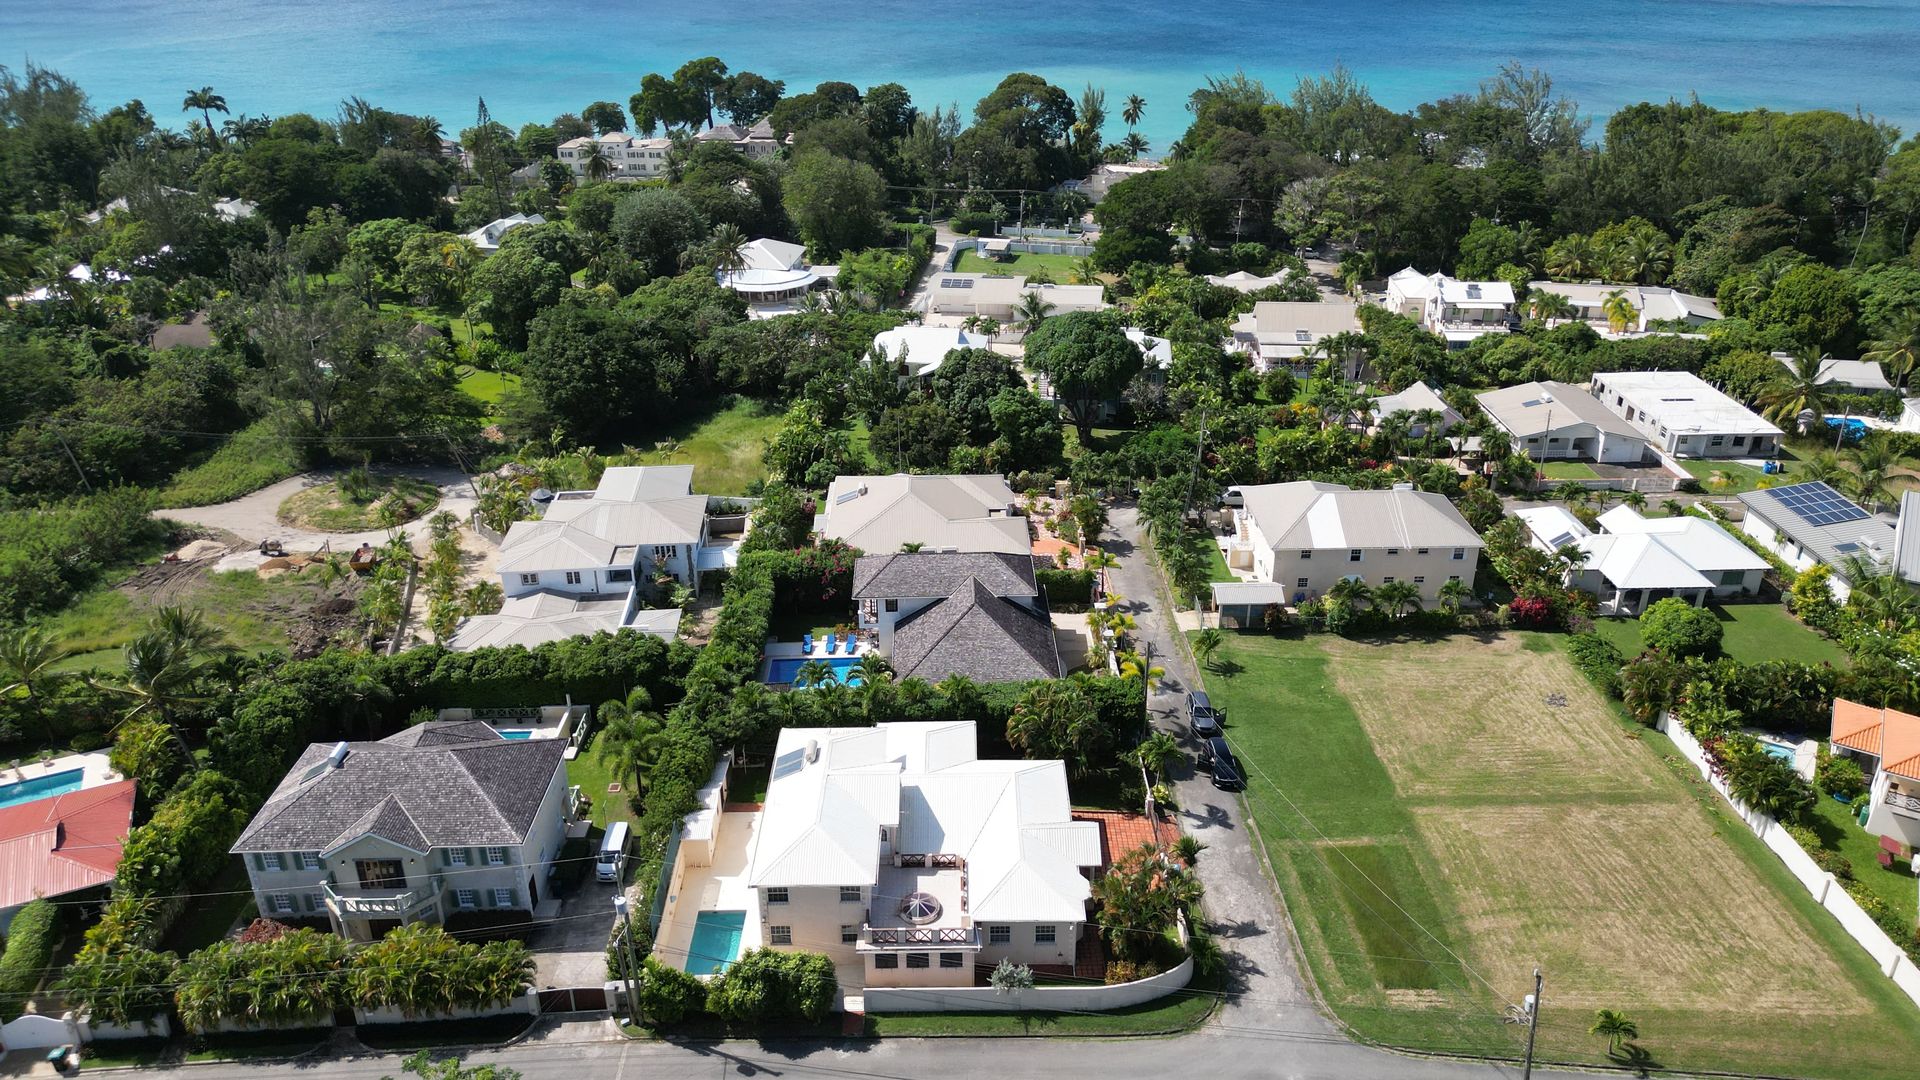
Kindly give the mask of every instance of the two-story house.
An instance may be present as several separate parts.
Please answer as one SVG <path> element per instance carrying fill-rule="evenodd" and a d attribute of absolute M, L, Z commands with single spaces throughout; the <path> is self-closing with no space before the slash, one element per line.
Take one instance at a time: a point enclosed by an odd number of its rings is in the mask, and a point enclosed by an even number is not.
<path fill-rule="evenodd" d="M 1434 602 L 1445 583 L 1458 580 L 1471 590 L 1483 540 L 1445 497 L 1400 484 L 1388 490 L 1354 490 L 1338 484 L 1302 481 L 1239 488 L 1245 505 L 1234 509 L 1234 536 L 1227 541 L 1228 565 L 1251 571 L 1252 578 L 1279 586 L 1292 604 L 1323 596 L 1340 580 L 1353 577 L 1373 588 L 1397 581 L 1416 585 L 1423 602 Z M 1227 587 L 1222 596 L 1240 591 Z"/>
<path fill-rule="evenodd" d="M 1540 462 L 1551 459 L 1579 459 L 1610 464 L 1639 464 L 1653 455 L 1648 439 L 1622 415 L 1612 411 L 1579 386 L 1550 380 L 1521 384 L 1477 394 L 1476 399 L 1490 422 L 1510 436 L 1512 449 Z"/>
<path fill-rule="evenodd" d="M 832 482 L 815 518 L 814 531 L 824 538 L 837 539 L 863 552 L 877 554 L 901 551 L 904 545 L 913 544 L 930 551 L 1032 553 L 1028 521 L 1020 515 L 1016 495 L 999 474 L 953 475 L 896 474 L 881 476 L 840 476 Z"/>
<path fill-rule="evenodd" d="M 1594 397 L 1638 429 L 1649 443 L 1669 455 L 1682 458 L 1770 458 L 1780 449 L 1784 431 L 1688 371 L 1631 371 L 1594 374 L 1590 385 Z"/>
<path fill-rule="evenodd" d="M 1249 356 L 1252 368 L 1263 373 L 1279 366 L 1306 375 L 1327 355 L 1321 344 L 1327 339 L 1342 334 L 1359 334 L 1362 330 L 1358 304 L 1351 301 L 1256 301 L 1252 310 L 1239 316 L 1232 326 L 1233 347 Z M 1345 357 L 1344 378 L 1356 381 L 1370 374 L 1364 350 L 1351 350 Z"/>
<path fill-rule="evenodd" d="M 624 466 L 605 469 L 595 490 L 560 491 L 550 500 L 540 518 L 515 522 L 502 540 L 497 569 L 505 596 L 515 597 L 541 590 L 577 595 L 626 595 L 636 585 L 663 575 L 697 589 L 700 550 L 706 539 L 707 496 L 691 494 L 692 466 Z"/>
<path fill-rule="evenodd" d="M 1070 968 L 1088 918 L 1089 871 L 1102 863 L 1099 825 L 1072 820 L 1065 765 L 1060 761 L 980 760 L 973 721 L 889 724 L 866 728 L 786 729 L 781 732 L 746 871 L 753 909 L 747 916 L 758 942 L 774 948 L 826 952 L 841 970 L 843 987 L 855 978 L 867 986 L 975 985 L 976 970 L 1009 959 L 1021 964 Z"/>
<path fill-rule="evenodd" d="M 546 894 L 548 877 L 564 843 L 569 806 L 563 739 L 509 739 L 480 721 L 426 722 L 378 741 L 310 744 L 230 849 L 243 858 L 261 916 L 291 920 L 326 919 L 337 934 L 359 942 L 376 939 L 395 927 L 420 922 L 441 924 L 457 912 L 535 911 Z"/>
<path fill-rule="evenodd" d="M 1911 847 L 1920 847 L 1920 716 L 1836 698 L 1833 707 L 1830 741 L 1834 752 L 1857 760 L 1869 778 L 1870 813 L 1864 825 L 1867 831 Z"/>
<path fill-rule="evenodd" d="M 1425 329 L 1443 337 L 1451 348 L 1459 348 L 1486 334 L 1510 332 L 1515 298 L 1512 284 L 1502 281 L 1461 281 L 1441 273 L 1423 274 L 1409 266 L 1391 275 L 1387 283 L 1386 307 L 1416 321 Z"/>
<path fill-rule="evenodd" d="M 875 636 L 880 652 L 888 657 L 898 678 L 917 677 L 933 683 L 956 673 L 980 682 L 1027 681 L 1061 676 L 1062 665 L 1048 608 L 1036 581 L 1033 559 L 1027 554 L 918 552 L 863 556 L 854 562 L 853 595 L 861 632 Z"/>
<path fill-rule="evenodd" d="M 665 138 L 636 138 L 624 132 L 611 132 L 593 137 L 581 136 L 559 144 L 555 155 L 578 179 L 586 176 L 588 161 L 596 151 L 606 164 L 606 176 L 610 179 L 645 179 L 666 175 L 673 147 L 672 139 Z"/>

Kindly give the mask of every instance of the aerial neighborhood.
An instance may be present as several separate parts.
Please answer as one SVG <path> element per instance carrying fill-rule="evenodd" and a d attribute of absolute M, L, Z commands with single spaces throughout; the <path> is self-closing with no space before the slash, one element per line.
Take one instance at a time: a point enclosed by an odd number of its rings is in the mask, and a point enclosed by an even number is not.
<path fill-rule="evenodd" d="M 900 83 L 788 85 L 706 56 L 554 117 L 396 112 L 363 99 L 276 117 L 212 87 L 118 103 L 37 65 L 0 71 L 0 475 L 0 1044 L 23 1069 L 256 1057 L 308 1061 L 445 1046 L 629 1045 L 692 1072 L 721 1040 L 792 1040 L 796 1061 L 872 1040 L 1059 1036 L 1100 1072 L 1119 1050 L 1271 1055 L 1273 1074 L 1403 1075 L 1451 1055 L 1498 1067 L 1840 1078 L 1910 1076 L 1920 1048 L 1920 532 L 1920 143 L 1867 114 L 1642 103 L 1594 123 L 1541 72 L 1509 64 L 1468 93 L 1395 112 L 1343 67 L 1284 88 L 1239 72 L 1176 102 L 1016 72 L 961 107 L 918 100 Z M 918 1076 L 983 1045 L 927 1040 Z M 484 1075 L 418 1056 L 392 1068 L 452 1080 Z"/>

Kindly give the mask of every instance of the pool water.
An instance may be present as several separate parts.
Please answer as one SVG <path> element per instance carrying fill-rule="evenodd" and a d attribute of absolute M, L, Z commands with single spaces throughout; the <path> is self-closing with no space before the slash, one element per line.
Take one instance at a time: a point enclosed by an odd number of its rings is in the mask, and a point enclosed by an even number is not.
<path fill-rule="evenodd" d="M 501 738 L 512 740 L 526 740 L 532 738 L 533 732 L 529 729 L 496 729 Z"/>
<path fill-rule="evenodd" d="M 8 807 L 48 797 L 80 790 L 84 779 L 84 770 L 77 768 L 0 786 L 0 807 Z"/>
<path fill-rule="evenodd" d="M 1760 740 L 1760 747 L 1765 753 L 1783 760 L 1790 765 L 1794 764 L 1796 757 L 1795 748 L 1764 740 Z"/>
<path fill-rule="evenodd" d="M 837 656 L 815 656 L 807 657 L 785 657 L 769 658 L 765 683 L 776 685 L 793 685 L 802 666 L 816 660 L 823 662 L 829 666 L 833 680 L 844 685 L 860 685 L 861 679 L 856 670 L 859 660 L 855 657 Z"/>
<path fill-rule="evenodd" d="M 702 975 L 719 973 L 738 958 L 745 918 L 745 911 L 702 911 L 697 914 L 685 968 L 689 974 Z"/>

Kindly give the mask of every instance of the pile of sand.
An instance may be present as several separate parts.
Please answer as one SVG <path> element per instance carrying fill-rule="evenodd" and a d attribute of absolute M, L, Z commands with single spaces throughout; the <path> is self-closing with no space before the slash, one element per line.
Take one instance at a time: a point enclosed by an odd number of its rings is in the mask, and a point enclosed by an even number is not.
<path fill-rule="evenodd" d="M 173 555 L 180 560 L 189 562 L 223 553 L 227 546 L 215 540 L 203 538 L 194 541 L 175 551 Z"/>

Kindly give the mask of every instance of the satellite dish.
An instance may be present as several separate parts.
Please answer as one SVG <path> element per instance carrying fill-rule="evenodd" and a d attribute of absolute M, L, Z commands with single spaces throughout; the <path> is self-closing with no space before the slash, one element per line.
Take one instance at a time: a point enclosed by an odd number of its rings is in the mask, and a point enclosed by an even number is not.
<path fill-rule="evenodd" d="M 556 497 L 554 492 L 544 487 L 541 487 L 534 490 L 530 496 L 531 501 L 537 504 L 544 505 L 550 503 Z"/>

